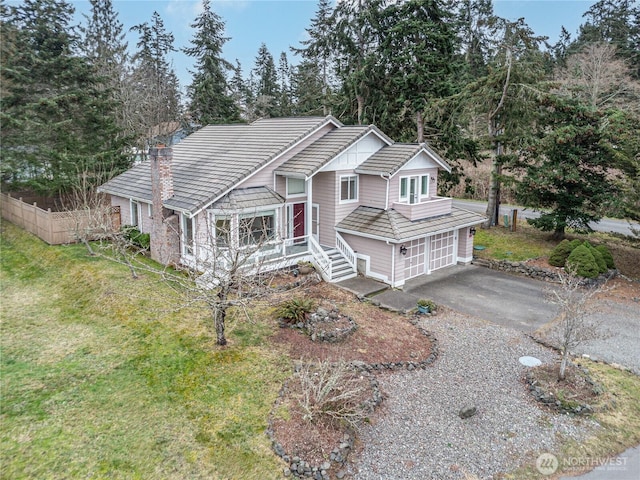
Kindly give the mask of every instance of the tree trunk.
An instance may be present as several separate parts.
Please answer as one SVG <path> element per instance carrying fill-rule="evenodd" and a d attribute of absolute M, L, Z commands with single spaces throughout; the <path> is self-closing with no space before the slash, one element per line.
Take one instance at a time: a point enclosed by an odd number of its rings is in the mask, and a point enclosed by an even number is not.
<path fill-rule="evenodd" d="M 357 117 L 358 125 L 362 125 L 362 121 L 364 109 L 364 97 L 361 95 L 357 94 L 356 96 L 357 104 Z"/>
<path fill-rule="evenodd" d="M 487 220 L 484 225 L 488 228 L 498 224 L 500 196 L 500 186 L 501 164 L 495 157 L 492 164 L 491 172 L 490 185 L 486 212 Z M 502 154 L 502 146 L 499 141 L 496 146 L 496 157 Z"/>
<path fill-rule="evenodd" d="M 553 234 L 552 235 L 552 239 L 556 241 L 558 241 L 564 239 L 565 235 L 565 230 L 564 226 L 556 226 L 556 227 Z"/>
<path fill-rule="evenodd" d="M 569 350 L 566 348 L 564 348 L 559 372 L 559 380 L 564 380 L 565 378 L 566 373 L 566 369 L 568 362 Z"/>
<path fill-rule="evenodd" d="M 424 121 L 423 116 L 421 111 L 417 111 L 416 114 L 417 137 L 417 142 L 420 143 L 424 143 Z"/>
<path fill-rule="evenodd" d="M 216 334 L 216 344 L 222 346 L 226 345 L 227 341 L 225 335 L 225 329 L 226 307 L 219 305 L 215 307 L 214 315 L 214 319 Z"/>

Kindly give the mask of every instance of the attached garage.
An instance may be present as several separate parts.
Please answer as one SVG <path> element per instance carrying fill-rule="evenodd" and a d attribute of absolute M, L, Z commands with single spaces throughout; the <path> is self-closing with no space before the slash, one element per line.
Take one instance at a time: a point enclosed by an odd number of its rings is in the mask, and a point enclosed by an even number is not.
<path fill-rule="evenodd" d="M 456 264 L 457 258 L 457 244 L 458 230 L 455 230 L 434 235 L 435 236 L 430 237 L 429 260 L 429 272 L 442 268 Z"/>

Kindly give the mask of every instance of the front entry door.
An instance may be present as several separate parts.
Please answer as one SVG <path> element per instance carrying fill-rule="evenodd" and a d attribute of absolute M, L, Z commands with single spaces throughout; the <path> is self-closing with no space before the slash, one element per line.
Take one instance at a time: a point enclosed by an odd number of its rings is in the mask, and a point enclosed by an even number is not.
<path fill-rule="evenodd" d="M 306 204 L 304 202 L 300 203 L 293 204 L 293 217 L 292 221 L 293 227 L 293 236 L 296 243 L 305 241 L 304 237 L 305 235 L 305 210 Z"/>

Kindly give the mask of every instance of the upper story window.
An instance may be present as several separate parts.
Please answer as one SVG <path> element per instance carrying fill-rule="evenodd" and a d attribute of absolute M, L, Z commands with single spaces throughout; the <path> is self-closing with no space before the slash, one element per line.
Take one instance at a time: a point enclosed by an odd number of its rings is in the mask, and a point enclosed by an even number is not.
<path fill-rule="evenodd" d="M 405 203 L 414 204 L 427 199 L 429 196 L 429 185 L 430 175 L 420 175 L 418 176 L 400 177 L 400 187 L 399 198 L 400 202 Z"/>
<path fill-rule="evenodd" d="M 340 202 L 357 201 L 358 199 L 358 175 L 351 175 L 349 176 L 344 176 L 340 177 Z"/>
<path fill-rule="evenodd" d="M 304 179 L 294 178 L 287 178 L 287 196 L 298 195 L 302 195 L 306 193 L 306 183 Z"/>

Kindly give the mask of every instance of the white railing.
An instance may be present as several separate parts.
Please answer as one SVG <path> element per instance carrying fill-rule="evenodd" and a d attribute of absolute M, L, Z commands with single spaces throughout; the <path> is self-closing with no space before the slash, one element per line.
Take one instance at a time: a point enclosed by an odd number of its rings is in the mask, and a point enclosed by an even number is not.
<path fill-rule="evenodd" d="M 342 254 L 353 269 L 357 268 L 356 267 L 356 255 L 352 248 L 351 248 L 340 234 L 336 232 L 336 247 Z"/>
<path fill-rule="evenodd" d="M 311 235 L 308 238 L 309 249 L 314 257 L 314 261 L 319 269 L 321 275 L 325 281 L 330 281 L 332 276 L 332 265 L 331 261 L 329 257 L 323 249 Z"/>

